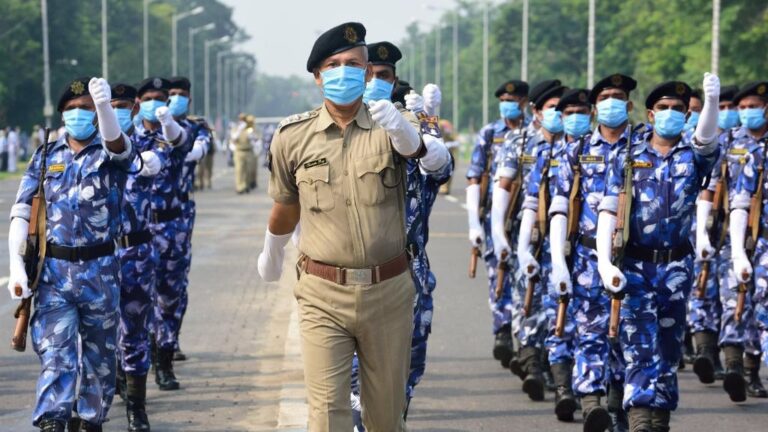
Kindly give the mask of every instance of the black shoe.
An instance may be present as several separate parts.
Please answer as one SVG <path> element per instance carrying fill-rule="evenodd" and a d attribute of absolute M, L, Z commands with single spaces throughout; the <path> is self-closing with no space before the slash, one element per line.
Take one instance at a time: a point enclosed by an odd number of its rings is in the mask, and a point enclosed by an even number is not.
<path fill-rule="evenodd" d="M 745 369 L 745 377 L 747 381 L 747 392 L 750 397 L 759 398 L 768 398 L 768 392 L 763 385 L 759 374 L 760 370 L 761 356 L 757 355 L 747 354 L 744 361 Z"/>
<path fill-rule="evenodd" d="M 695 355 L 693 343 L 693 335 L 690 331 L 686 331 L 685 336 L 684 342 L 683 359 L 684 363 L 682 363 L 680 368 L 683 369 L 685 363 L 692 364 L 695 359 Z"/>
<path fill-rule="evenodd" d="M 572 422 L 574 419 L 574 413 L 577 409 L 577 405 L 575 397 L 570 387 L 560 386 L 556 388 L 555 397 L 555 413 L 558 420 L 565 422 Z"/>
<path fill-rule="evenodd" d="M 120 397 L 124 402 L 126 398 L 126 378 L 124 370 L 123 370 L 118 359 L 118 364 L 116 374 L 115 394 Z"/>
<path fill-rule="evenodd" d="M 693 335 L 696 340 L 696 347 L 697 353 L 693 365 L 693 371 L 698 377 L 701 383 L 710 384 L 715 382 L 715 369 L 714 365 L 716 352 L 717 339 L 715 334 L 711 332 L 698 332 Z"/>
<path fill-rule="evenodd" d="M 523 347 L 520 352 L 519 358 L 524 370 L 526 373 L 526 377 L 523 382 L 522 389 L 528 395 L 531 400 L 538 401 L 544 400 L 544 394 L 545 390 L 544 383 L 544 379 L 541 368 L 541 350 L 531 347 Z"/>
<path fill-rule="evenodd" d="M 735 364 L 730 366 L 726 370 L 725 377 L 723 381 L 723 387 L 728 394 L 732 402 L 743 402 L 747 399 L 746 391 L 747 393 L 746 382 L 743 375 L 743 366 L 741 367 Z"/>
<path fill-rule="evenodd" d="M 653 409 L 651 416 L 652 424 L 652 428 L 653 432 L 669 432 L 670 428 L 669 424 L 670 422 L 671 414 L 669 410 L 657 409 Z"/>
<path fill-rule="evenodd" d="M 101 432 L 103 431 L 102 426 L 101 424 L 98 425 L 83 421 L 81 431 L 84 432 Z"/>
<path fill-rule="evenodd" d="M 494 359 L 499 360 L 502 366 L 506 368 L 508 367 L 513 356 L 512 339 L 510 325 L 503 325 L 498 331 L 495 336 L 493 351 L 493 355 Z"/>
<path fill-rule="evenodd" d="M 601 406 L 597 406 L 584 411 L 584 419 L 583 432 L 605 432 L 611 426 L 612 420 L 606 408 Z"/>
<path fill-rule="evenodd" d="M 72 413 L 76 416 L 74 416 L 69 419 L 67 423 L 67 432 L 79 432 L 81 431 L 82 421 L 79 417 L 77 417 L 75 412 Z"/>
<path fill-rule="evenodd" d="M 173 349 L 168 350 L 158 348 L 157 353 L 158 358 L 156 371 L 155 380 L 160 390 L 166 391 L 171 390 L 179 390 L 180 385 L 174 373 L 173 366 Z"/>
<path fill-rule="evenodd" d="M 628 418 L 625 411 L 622 410 L 618 412 L 609 412 L 610 422 L 610 432 L 629 432 L 629 427 Z"/>
<path fill-rule="evenodd" d="M 41 432 L 65 432 L 65 426 L 64 422 L 57 420 L 49 419 L 45 419 L 47 420 L 42 420 L 39 424 L 39 428 Z"/>
<path fill-rule="evenodd" d="M 187 357 L 183 351 L 182 352 L 180 348 L 178 348 L 174 351 L 174 355 L 173 360 L 176 361 L 186 361 Z"/>
<path fill-rule="evenodd" d="M 720 352 L 719 347 L 716 351 L 714 359 L 714 369 L 715 379 L 719 381 L 723 380 L 725 376 L 725 371 L 722 362 L 720 358 Z"/>
<path fill-rule="evenodd" d="M 146 393 L 146 385 L 147 375 L 137 376 L 128 375 L 126 381 L 127 385 L 126 400 L 126 412 L 129 432 L 150 432 L 150 427 L 145 409 Z"/>
<path fill-rule="evenodd" d="M 547 391 L 554 392 L 556 391 L 557 387 L 551 371 L 549 370 L 543 370 L 542 374 L 544 381 L 544 385 Z"/>
<path fill-rule="evenodd" d="M 527 373 L 523 369 L 522 365 L 518 358 L 515 355 L 511 360 L 509 364 L 509 368 L 512 373 L 517 376 L 522 380 L 526 379 Z"/>

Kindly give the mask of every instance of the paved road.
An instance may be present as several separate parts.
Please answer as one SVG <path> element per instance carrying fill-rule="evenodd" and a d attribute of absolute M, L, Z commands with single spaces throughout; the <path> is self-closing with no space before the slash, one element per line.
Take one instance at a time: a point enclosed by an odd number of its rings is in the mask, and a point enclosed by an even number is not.
<path fill-rule="evenodd" d="M 219 164 L 214 190 L 198 194 L 198 223 L 194 238 L 194 267 L 191 274 L 190 309 L 184 324 L 182 346 L 191 359 L 176 366 L 183 389 L 177 392 L 160 392 L 150 384 L 149 412 L 154 431 L 301 431 L 306 417 L 295 317 L 295 303 L 291 295 L 293 272 L 288 264 L 281 283 L 266 284 L 259 279 L 254 266 L 262 244 L 264 227 L 270 202 L 261 189 L 255 194 L 240 197 L 231 191 L 232 173 Z M 555 421 L 551 393 L 545 402 L 533 403 L 520 391 L 520 381 L 490 358 L 492 340 L 485 285 L 480 270 L 477 280 L 466 279 L 468 249 L 465 237 L 465 213 L 456 199 L 439 198 L 433 213 L 429 256 L 438 278 L 435 315 L 426 375 L 410 408 L 409 429 L 415 431 L 580 431 L 580 423 L 566 424 Z M 717 385 L 701 386 L 690 371 L 683 371 L 679 378 L 683 389 L 681 407 L 674 415 L 673 430 L 764 432 L 768 423 L 768 401 L 752 399 L 735 407 Z M 0 345 L 0 431 L 30 432 L 29 420 L 39 362 L 33 353 L 13 354 L 4 341 Z M 3 293 L 0 302 L 0 338 L 11 335 L 11 303 Z M 125 430 L 124 404 L 116 402 L 106 431 Z M 6 221 L 0 218 L 0 276 L 7 274 Z M 16 187 L 11 181 L 0 183 L 0 210 L 8 211 Z M 460 197 L 463 181 L 454 185 L 455 196 Z"/>

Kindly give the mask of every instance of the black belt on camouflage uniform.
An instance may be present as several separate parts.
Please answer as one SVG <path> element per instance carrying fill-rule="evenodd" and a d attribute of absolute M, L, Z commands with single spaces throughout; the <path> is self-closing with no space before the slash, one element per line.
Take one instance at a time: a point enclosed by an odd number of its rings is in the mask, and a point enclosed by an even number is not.
<path fill-rule="evenodd" d="M 680 260 L 688 256 L 693 254 L 693 248 L 689 242 L 674 248 L 663 250 L 658 250 L 634 244 L 628 244 L 624 252 L 626 257 L 641 261 L 654 263 L 657 264 L 665 264 L 674 261 Z"/>
<path fill-rule="evenodd" d="M 168 222 L 178 218 L 182 217 L 182 210 L 177 207 L 166 210 L 156 211 L 152 211 L 152 223 L 159 223 Z"/>
<path fill-rule="evenodd" d="M 120 238 L 119 243 L 122 248 L 126 248 L 138 246 L 147 243 L 152 240 L 152 234 L 148 229 L 143 231 L 130 233 Z"/>
<path fill-rule="evenodd" d="M 87 261 L 114 254 L 115 246 L 113 241 L 107 242 L 95 245 L 75 247 L 61 246 L 48 242 L 46 246 L 46 256 L 53 258 L 60 259 L 72 262 L 83 261 Z"/>

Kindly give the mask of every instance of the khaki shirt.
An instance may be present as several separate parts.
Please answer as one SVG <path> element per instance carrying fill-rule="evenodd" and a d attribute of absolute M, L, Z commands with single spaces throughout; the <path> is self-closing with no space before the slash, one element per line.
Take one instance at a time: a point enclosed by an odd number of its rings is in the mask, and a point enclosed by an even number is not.
<path fill-rule="evenodd" d="M 405 248 L 405 160 L 396 154 L 385 131 L 373 121 L 367 107 L 363 104 L 354 119 L 343 132 L 334 122 L 324 105 L 312 111 L 286 119 L 277 129 L 271 145 L 271 172 L 269 192 L 274 201 L 285 204 L 299 203 L 301 207 L 301 237 L 299 249 L 314 260 L 341 267 L 360 268 L 382 264 L 398 256 Z M 404 112 L 405 117 L 419 130 L 418 120 L 410 112 Z"/>

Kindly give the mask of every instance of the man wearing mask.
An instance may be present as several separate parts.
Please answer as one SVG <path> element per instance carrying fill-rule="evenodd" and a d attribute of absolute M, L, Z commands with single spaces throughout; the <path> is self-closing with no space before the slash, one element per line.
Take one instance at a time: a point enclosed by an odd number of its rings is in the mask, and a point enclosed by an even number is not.
<path fill-rule="evenodd" d="M 718 157 L 717 109 L 716 104 L 719 93 L 718 76 L 706 73 L 703 84 L 704 107 L 692 140 L 683 133 L 691 90 L 686 83 L 675 81 L 663 83 L 652 90 L 644 102 L 653 129 L 634 137 L 628 146 L 619 147 L 612 158 L 606 181 L 605 196 L 600 204 L 596 240 L 599 273 L 605 287 L 611 292 L 624 294 L 621 311 L 620 343 L 627 361 L 624 406 L 629 412 L 630 430 L 635 432 L 668 431 L 671 411 L 675 410 L 678 402 L 677 369 L 682 353 L 686 308 L 686 298 L 690 291 L 693 268 L 693 250 L 688 239 L 696 201 L 703 181 L 708 176 Z M 619 208 L 619 194 L 624 187 L 625 164 L 632 166 L 632 190 L 626 191 L 626 199 L 631 200 L 631 211 L 627 214 L 629 238 L 619 269 L 612 261 L 612 248 Z"/>
<path fill-rule="evenodd" d="M 406 253 L 405 216 L 406 187 L 403 158 L 422 157 L 425 153 L 417 119 L 408 113 L 402 113 L 388 100 L 373 101 L 367 106 L 362 100 L 366 82 L 374 78 L 365 43 L 365 29 L 362 24 L 351 22 L 330 29 L 316 40 L 306 66 L 323 91 L 325 100 L 320 108 L 287 118 L 279 125 L 270 147 L 271 169 L 269 192 L 274 202 L 257 268 L 265 281 L 275 281 L 281 277 L 285 246 L 301 219 L 299 278 L 296 288 L 309 410 L 309 430 L 316 432 L 353 430 L 349 396 L 352 358 L 356 350 L 360 361 L 360 388 L 364 423 L 370 431 L 404 431 L 405 391 L 409 369 L 415 291 Z"/>
<path fill-rule="evenodd" d="M 734 97 L 739 91 L 738 85 L 730 85 L 722 87 L 719 99 L 718 129 L 722 132 L 739 126 L 740 122 L 738 108 L 734 101 Z"/>
<path fill-rule="evenodd" d="M 501 297 L 497 298 L 496 294 L 498 261 L 495 254 L 491 230 L 491 214 L 490 210 L 492 202 L 493 182 L 497 168 L 497 155 L 501 150 L 509 131 L 514 135 L 522 135 L 524 126 L 524 110 L 528 103 L 528 84 L 518 80 L 512 80 L 503 84 L 496 90 L 495 95 L 499 100 L 500 118 L 482 128 L 478 134 L 467 173 L 468 185 L 466 189 L 466 205 L 468 214 L 469 238 L 471 245 L 479 248 L 485 243 L 483 255 L 488 276 L 489 296 L 489 304 L 493 317 L 493 332 L 495 336 L 493 351 L 493 357 L 501 362 L 502 366 L 508 367 L 514 355 L 512 340 L 512 276 L 506 274 Z M 481 190 L 483 179 L 487 179 L 487 190 Z"/>
<path fill-rule="evenodd" d="M 32 424 L 47 432 L 63 432 L 76 403 L 83 430 L 101 432 L 114 395 L 116 356 L 115 350 L 119 315 L 119 263 L 113 247 L 119 233 L 121 195 L 125 184 L 125 175 L 135 154 L 129 138 L 122 132 L 110 103 L 110 88 L 106 80 L 99 78 L 80 78 L 69 83 L 59 99 L 58 110 L 62 115 L 66 131 L 56 142 L 46 143 L 36 151 L 21 181 L 15 204 L 12 208 L 9 235 L 10 273 L 8 287 L 12 298 L 18 300 L 34 296 L 34 315 L 30 323 L 33 348 L 40 358 L 42 369 L 37 385 L 37 395 Z M 44 183 L 46 214 L 45 227 L 46 255 L 35 292 L 30 289 L 21 251 L 27 238 L 34 196 L 38 190 L 41 171 L 43 146 L 47 147 L 46 168 Z M 75 390 L 79 379 L 81 388 Z M 78 355 L 80 344 L 82 360 Z"/>
<path fill-rule="evenodd" d="M 693 89 L 691 94 L 685 127 L 684 129 L 686 133 L 693 133 L 697 125 L 699 120 L 702 107 L 701 91 L 698 89 Z"/>

